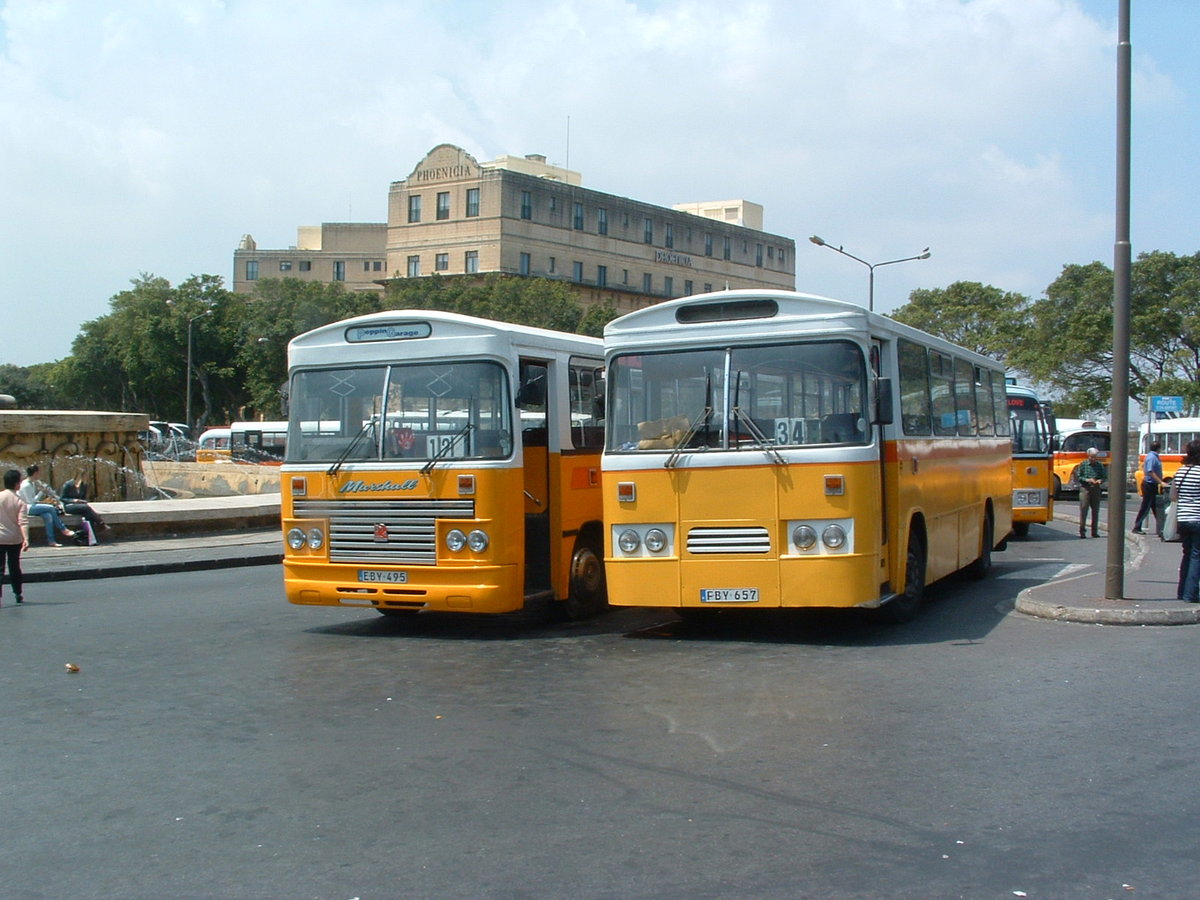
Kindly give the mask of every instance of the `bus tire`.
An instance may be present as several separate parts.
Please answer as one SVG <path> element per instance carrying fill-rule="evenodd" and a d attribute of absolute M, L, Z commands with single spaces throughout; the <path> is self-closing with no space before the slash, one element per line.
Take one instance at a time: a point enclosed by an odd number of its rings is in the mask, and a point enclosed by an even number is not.
<path fill-rule="evenodd" d="M 966 567 L 966 573 L 971 579 L 980 580 L 987 576 L 992 567 L 992 554 L 994 539 L 994 528 L 991 515 L 987 513 L 984 518 L 982 529 L 982 537 L 979 557 Z M 1019 525 L 1024 525 L 1026 534 L 1028 530 L 1028 523 L 1015 523 L 1014 530 Z"/>
<path fill-rule="evenodd" d="M 563 605 L 566 615 L 573 620 L 582 620 L 598 615 L 607 608 L 607 594 L 605 570 L 602 556 L 591 542 L 582 540 L 576 545 L 571 561 L 570 572 L 569 594 Z"/>
<path fill-rule="evenodd" d="M 1064 495 L 1062 483 L 1058 475 L 1054 475 L 1053 480 L 1053 495 L 1055 499 L 1062 499 Z"/>
<path fill-rule="evenodd" d="M 1012 528 L 1013 534 L 1019 538 L 1024 538 L 1028 536 L 1030 528 L 1030 523 L 1026 522 L 1014 522 Z"/>
<path fill-rule="evenodd" d="M 879 609 L 881 614 L 886 621 L 897 624 L 909 621 L 915 617 L 923 601 L 926 566 L 926 549 L 923 535 L 914 528 L 910 530 L 906 558 L 904 591 Z"/>

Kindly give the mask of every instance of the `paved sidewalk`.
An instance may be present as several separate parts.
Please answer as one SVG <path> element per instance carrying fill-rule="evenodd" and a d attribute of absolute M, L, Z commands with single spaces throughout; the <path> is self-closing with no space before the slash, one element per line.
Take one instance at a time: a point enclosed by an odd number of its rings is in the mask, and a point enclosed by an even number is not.
<path fill-rule="evenodd" d="M 283 558 L 282 532 L 276 527 L 271 529 L 233 530 L 227 533 L 160 537 L 138 537 L 108 541 L 89 547 L 66 545 L 60 548 L 51 548 L 35 542 L 22 556 L 22 568 L 26 582 L 88 579 L 256 565 L 278 564 Z"/>
<path fill-rule="evenodd" d="M 1181 549 L 1179 543 L 1164 543 L 1151 532 L 1144 535 L 1134 535 L 1129 530 L 1134 516 L 1130 515 L 1125 532 L 1125 560 L 1122 599 L 1105 598 L 1107 583 L 1107 530 L 1102 528 L 1101 539 L 1088 539 L 1090 564 L 1084 571 L 1026 589 L 1017 597 L 1016 610 L 1033 616 L 1070 622 L 1112 625 L 1171 625 L 1200 624 L 1200 605 L 1181 602 L 1176 599 Z M 1076 516 L 1058 515 L 1055 522 L 1046 527 L 1066 530 L 1073 535 L 1077 527 Z"/>

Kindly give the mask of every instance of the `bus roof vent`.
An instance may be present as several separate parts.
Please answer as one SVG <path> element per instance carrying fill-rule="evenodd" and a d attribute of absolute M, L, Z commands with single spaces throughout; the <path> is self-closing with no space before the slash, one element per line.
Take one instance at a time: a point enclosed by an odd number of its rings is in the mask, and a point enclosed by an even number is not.
<path fill-rule="evenodd" d="M 766 298 L 721 301 L 682 306 L 676 310 L 676 320 L 681 324 L 693 324 L 707 322 L 772 318 L 778 314 L 778 304 L 775 300 Z"/>

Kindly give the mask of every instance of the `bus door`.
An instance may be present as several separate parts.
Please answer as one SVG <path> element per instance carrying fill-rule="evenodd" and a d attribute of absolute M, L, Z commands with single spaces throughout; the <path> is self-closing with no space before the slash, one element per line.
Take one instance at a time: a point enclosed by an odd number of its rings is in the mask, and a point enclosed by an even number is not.
<path fill-rule="evenodd" d="M 519 368 L 519 385 L 517 393 L 517 404 L 522 443 L 525 537 L 525 594 L 529 595 L 551 589 L 549 439 L 547 412 L 549 398 L 548 365 L 546 361 L 521 358 Z"/>
<path fill-rule="evenodd" d="M 898 476 L 897 465 L 889 465 L 885 437 L 885 426 L 892 424 L 892 379 L 882 377 L 883 342 L 877 338 L 872 340 L 870 351 L 870 374 L 875 390 L 874 407 L 868 411 L 875 423 L 874 428 L 880 467 L 879 493 L 880 513 L 878 517 L 880 557 L 879 583 L 883 594 L 883 585 L 890 580 L 889 534 L 895 533 L 894 523 L 888 521 L 892 506 L 888 501 L 889 490 L 894 496 L 899 497 L 898 486 L 895 482 Z"/>

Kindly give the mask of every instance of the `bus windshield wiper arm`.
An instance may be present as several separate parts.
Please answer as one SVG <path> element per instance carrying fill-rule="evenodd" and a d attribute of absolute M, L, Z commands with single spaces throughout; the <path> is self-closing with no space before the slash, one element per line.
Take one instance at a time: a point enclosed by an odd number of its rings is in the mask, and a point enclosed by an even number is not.
<path fill-rule="evenodd" d="M 469 434 L 473 428 L 473 424 L 468 422 L 446 442 L 428 462 L 424 464 L 420 470 L 421 475 L 428 474 L 440 460 L 447 456 L 460 439 Z"/>
<path fill-rule="evenodd" d="M 330 467 L 327 471 L 327 476 L 332 477 L 336 475 L 344 463 L 354 451 L 363 437 L 369 429 L 373 430 L 374 420 L 370 419 L 365 422 L 349 444 Z"/>
<path fill-rule="evenodd" d="M 751 417 L 744 414 L 738 406 L 733 406 L 732 412 L 735 419 L 744 425 L 756 442 L 756 449 L 761 449 L 769 455 L 773 463 L 780 465 L 786 465 L 785 461 L 773 444 L 763 433 Z"/>
<path fill-rule="evenodd" d="M 690 425 L 688 429 L 676 444 L 664 464 L 664 468 L 672 468 L 676 466 L 685 448 L 702 426 L 707 426 L 714 412 L 711 406 L 706 406 L 699 415 Z"/>

